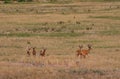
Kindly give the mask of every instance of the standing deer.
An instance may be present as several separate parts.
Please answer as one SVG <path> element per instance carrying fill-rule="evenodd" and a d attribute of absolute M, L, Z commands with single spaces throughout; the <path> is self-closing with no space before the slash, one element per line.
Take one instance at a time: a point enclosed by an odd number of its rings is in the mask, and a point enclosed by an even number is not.
<path fill-rule="evenodd" d="M 80 49 L 75 52 L 77 52 L 77 56 L 82 55 L 81 50 L 82 52 L 83 45 L 79 45 L 79 47 Z"/>
<path fill-rule="evenodd" d="M 46 52 L 47 49 L 45 47 L 44 49 L 40 51 L 40 56 L 45 56 Z"/>
<path fill-rule="evenodd" d="M 90 44 L 88 44 L 88 49 L 84 50 L 86 49 L 82 50 L 82 52 L 85 59 L 86 55 L 88 55 L 88 52 L 89 54 L 91 49 L 92 49 Z"/>
<path fill-rule="evenodd" d="M 28 44 L 26 50 L 28 56 L 30 56 L 31 52 L 31 43 L 29 42 L 26 43 Z"/>
<path fill-rule="evenodd" d="M 37 47 L 33 47 L 33 51 L 32 52 L 33 56 L 36 56 L 36 52 L 35 48 Z"/>
<path fill-rule="evenodd" d="M 30 52 L 31 48 L 28 48 L 27 51 L 27 55 L 30 56 Z"/>
<path fill-rule="evenodd" d="M 81 55 L 79 56 L 86 58 L 86 54 L 87 56 L 89 52 L 90 54 L 91 46 L 92 45 L 88 44 L 88 49 L 82 49 L 82 46 L 79 46 L 79 48 L 81 49 L 77 50 L 77 56 Z"/>

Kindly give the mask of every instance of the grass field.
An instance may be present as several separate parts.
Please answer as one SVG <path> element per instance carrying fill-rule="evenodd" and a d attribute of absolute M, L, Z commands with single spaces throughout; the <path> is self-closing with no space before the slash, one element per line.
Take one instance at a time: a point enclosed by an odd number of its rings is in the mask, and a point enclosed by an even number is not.
<path fill-rule="evenodd" d="M 59 4 L 53 4 L 49 3 L 45 4 L 39 4 L 35 3 L 27 4 L 0 4 L 0 79 L 120 79 L 120 22 L 120 2 L 77 2 L 79 3 Z M 92 49 L 89 55 L 84 59 L 76 56 L 76 50 L 79 49 L 78 45 L 84 45 L 84 49 L 87 49 L 87 44 L 92 44 Z M 36 47 L 36 51 L 38 52 L 36 57 L 32 56 L 27 56 L 26 52 L 27 42 L 31 42 L 31 45 Z M 43 47 L 47 48 L 46 56 L 44 57 L 39 56 L 39 52 Z"/>

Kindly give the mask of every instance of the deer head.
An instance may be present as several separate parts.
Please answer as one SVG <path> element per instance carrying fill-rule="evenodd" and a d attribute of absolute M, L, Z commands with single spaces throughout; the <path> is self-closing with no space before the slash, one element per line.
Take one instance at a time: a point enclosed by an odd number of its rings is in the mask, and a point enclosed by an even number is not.
<path fill-rule="evenodd" d="M 92 45 L 90 44 L 88 44 L 88 49 L 91 50 L 92 48 L 91 49 Z"/>

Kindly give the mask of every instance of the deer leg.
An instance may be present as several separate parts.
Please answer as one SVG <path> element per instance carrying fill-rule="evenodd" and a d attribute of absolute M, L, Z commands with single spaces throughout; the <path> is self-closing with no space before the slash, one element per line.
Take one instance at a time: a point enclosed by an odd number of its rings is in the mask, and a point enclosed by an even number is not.
<path fill-rule="evenodd" d="M 86 58 L 85 54 L 83 57 Z"/>

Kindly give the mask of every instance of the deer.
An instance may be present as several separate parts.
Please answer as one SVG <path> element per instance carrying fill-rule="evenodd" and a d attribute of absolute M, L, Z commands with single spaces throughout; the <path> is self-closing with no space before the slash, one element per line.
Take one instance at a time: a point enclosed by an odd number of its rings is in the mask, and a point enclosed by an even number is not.
<path fill-rule="evenodd" d="M 33 51 L 32 52 L 33 56 L 36 56 L 36 52 L 35 48 L 37 47 L 33 47 Z"/>
<path fill-rule="evenodd" d="M 80 49 L 75 52 L 77 52 L 77 56 L 82 55 L 81 50 L 82 52 L 83 45 L 79 45 L 79 47 Z"/>
<path fill-rule="evenodd" d="M 88 49 L 83 49 L 82 50 L 83 46 L 79 46 L 80 49 L 75 52 L 77 52 L 77 56 L 81 55 L 80 56 L 85 58 L 86 58 L 86 57 L 90 52 L 91 48 L 92 49 L 90 44 L 88 44 Z"/>
<path fill-rule="evenodd" d="M 28 48 L 27 51 L 27 55 L 30 56 L 30 52 L 31 48 Z"/>
<path fill-rule="evenodd" d="M 43 56 L 44 57 L 46 53 L 46 50 L 48 49 L 44 48 L 41 50 L 40 51 L 40 56 Z"/>
<path fill-rule="evenodd" d="M 31 54 L 31 50 L 32 48 L 31 45 L 31 41 L 30 43 L 28 40 L 27 45 L 26 51 L 28 56 L 32 55 Z"/>

